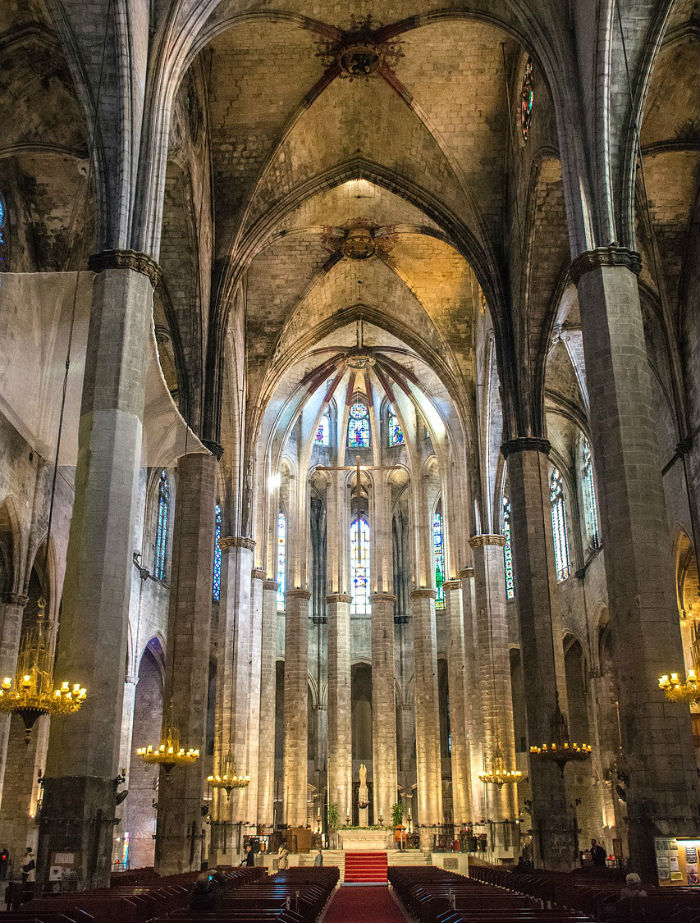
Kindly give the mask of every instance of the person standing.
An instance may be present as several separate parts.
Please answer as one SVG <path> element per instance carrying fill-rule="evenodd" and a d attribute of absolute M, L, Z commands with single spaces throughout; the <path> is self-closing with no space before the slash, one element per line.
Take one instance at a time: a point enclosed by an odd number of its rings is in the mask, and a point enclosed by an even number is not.
<path fill-rule="evenodd" d="M 321 848 L 319 847 L 316 855 L 314 858 L 314 867 L 323 867 L 323 856 Z"/>
<path fill-rule="evenodd" d="M 590 853 L 593 865 L 596 867 L 605 868 L 607 855 L 605 850 L 594 837 L 591 841 Z"/>
<path fill-rule="evenodd" d="M 288 869 L 288 859 L 289 853 L 285 846 L 281 844 L 278 850 L 278 867 L 280 871 Z"/>
<path fill-rule="evenodd" d="M 22 866 L 22 884 L 33 883 L 35 880 L 35 872 L 36 866 L 32 852 L 32 848 L 28 846 L 25 851 L 24 862 Z"/>

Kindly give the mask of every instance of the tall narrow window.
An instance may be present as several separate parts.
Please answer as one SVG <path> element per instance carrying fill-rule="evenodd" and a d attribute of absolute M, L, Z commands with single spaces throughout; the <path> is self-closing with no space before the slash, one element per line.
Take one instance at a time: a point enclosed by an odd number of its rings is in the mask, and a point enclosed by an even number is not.
<path fill-rule="evenodd" d="M 566 523 L 566 516 L 564 496 L 563 480 L 560 471 L 555 468 L 552 472 L 550 483 L 550 494 L 553 540 L 556 573 L 558 582 L 570 576 L 570 565 Z"/>
<path fill-rule="evenodd" d="M 514 588 L 514 582 L 511 539 L 511 509 L 509 499 L 503 495 L 502 505 L 503 527 L 503 534 L 505 538 L 504 553 L 505 585 L 507 600 L 513 600 L 515 595 Z"/>
<path fill-rule="evenodd" d="M 442 515 L 439 509 L 436 509 L 433 518 L 432 528 L 433 542 L 433 550 L 435 573 L 435 584 L 436 592 L 435 605 L 436 609 L 445 609 L 444 588 L 443 588 L 445 568 L 443 524 Z"/>
<path fill-rule="evenodd" d="M 166 573 L 166 562 L 169 514 L 169 484 L 166 470 L 162 469 L 159 481 L 157 514 L 154 559 L 154 576 L 160 580 L 164 580 Z"/>
<path fill-rule="evenodd" d="M 285 610 L 285 600 L 286 584 L 287 524 L 285 512 L 280 511 L 278 515 L 277 528 L 277 580 L 278 584 L 277 597 L 277 606 L 279 612 Z"/>
<path fill-rule="evenodd" d="M 584 517 L 587 537 L 593 547 L 598 548 L 600 544 L 599 524 L 595 493 L 591 447 L 588 441 L 584 436 L 582 444 L 582 467 L 581 474 Z"/>
<path fill-rule="evenodd" d="M 6 208 L 3 196 L 0 193 L 0 270 L 5 269 L 5 242 Z"/>
<path fill-rule="evenodd" d="M 351 405 L 349 413 L 348 434 L 347 443 L 349 448 L 362 448 L 370 446 L 370 430 L 369 413 L 367 405 L 361 402 L 357 402 Z"/>
<path fill-rule="evenodd" d="M 212 596 L 214 601 L 220 601 L 221 579 L 221 567 L 222 555 L 219 543 L 221 536 L 222 518 L 220 505 L 216 503 L 215 510 L 215 530 L 214 553 L 213 575 L 212 586 Z"/>
<path fill-rule="evenodd" d="M 330 443 L 330 422 L 328 414 L 326 412 L 321 418 L 318 425 L 314 440 L 314 445 L 325 447 L 328 447 Z"/>
<path fill-rule="evenodd" d="M 533 74 L 533 66 L 532 59 L 528 58 L 525 67 L 520 97 L 520 114 L 521 132 L 524 143 L 528 141 L 531 124 L 534 101 Z"/>
<path fill-rule="evenodd" d="M 350 534 L 351 554 L 351 614 L 370 614 L 370 528 L 364 514 L 360 514 L 352 521 Z"/>
<path fill-rule="evenodd" d="M 393 406 L 390 405 L 388 415 L 388 443 L 390 447 L 398 446 L 404 444 L 404 435 L 402 431 L 400 423 Z"/>

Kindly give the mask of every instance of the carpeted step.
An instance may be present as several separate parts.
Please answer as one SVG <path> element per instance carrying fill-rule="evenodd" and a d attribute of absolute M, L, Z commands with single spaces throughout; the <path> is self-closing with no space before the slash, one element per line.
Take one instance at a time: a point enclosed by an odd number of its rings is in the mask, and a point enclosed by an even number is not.
<path fill-rule="evenodd" d="M 345 853 L 345 860 L 344 881 L 349 882 L 386 882 L 388 861 L 386 852 L 376 851 L 360 852 L 350 851 Z"/>

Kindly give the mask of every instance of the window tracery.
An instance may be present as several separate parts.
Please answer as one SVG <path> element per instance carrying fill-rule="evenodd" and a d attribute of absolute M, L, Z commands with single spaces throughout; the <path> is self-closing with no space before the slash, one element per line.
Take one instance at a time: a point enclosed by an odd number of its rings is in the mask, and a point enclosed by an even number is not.
<path fill-rule="evenodd" d="M 503 534 L 506 540 L 504 547 L 504 559 L 506 600 L 511 600 L 515 598 L 511 535 L 511 508 L 509 499 L 504 495 L 502 500 Z"/>
<path fill-rule="evenodd" d="M 435 584 L 436 592 L 435 605 L 436 609 L 445 609 L 444 586 L 445 561 L 444 554 L 444 544 L 443 523 L 441 511 L 436 508 L 433 518 L 432 528 L 433 550 L 435 573 Z"/>
<path fill-rule="evenodd" d="M 593 468 L 591 448 L 588 440 L 584 437 L 582 443 L 582 465 L 581 474 L 584 518 L 587 537 L 593 547 L 597 549 L 600 545 L 600 538 L 598 514 L 596 501 Z"/>
<path fill-rule="evenodd" d="M 221 536 L 222 518 L 220 505 L 216 503 L 215 510 L 215 528 L 214 551 L 214 557 L 212 587 L 212 597 L 214 601 L 220 601 L 221 579 L 221 565 L 222 555 L 219 543 Z"/>
<path fill-rule="evenodd" d="M 349 413 L 348 431 L 347 444 L 349 448 L 364 448 L 370 446 L 370 428 L 369 413 L 367 405 L 361 402 L 356 402 L 351 405 Z"/>
<path fill-rule="evenodd" d="M 330 421 L 328 413 L 324 413 L 319 422 L 314 439 L 314 445 L 324 447 L 328 447 L 330 443 Z"/>
<path fill-rule="evenodd" d="M 566 515 L 562 474 L 555 468 L 552 472 L 550 483 L 550 495 L 555 567 L 558 582 L 570 577 L 570 563 L 567 530 L 566 525 Z"/>
<path fill-rule="evenodd" d="M 370 528 L 364 514 L 358 514 L 352 522 L 350 535 L 351 553 L 351 614 L 370 614 Z"/>
<path fill-rule="evenodd" d="M 389 447 L 399 446 L 404 444 L 404 435 L 397 415 L 392 405 L 391 407 L 390 405 L 388 413 L 388 441 Z"/>

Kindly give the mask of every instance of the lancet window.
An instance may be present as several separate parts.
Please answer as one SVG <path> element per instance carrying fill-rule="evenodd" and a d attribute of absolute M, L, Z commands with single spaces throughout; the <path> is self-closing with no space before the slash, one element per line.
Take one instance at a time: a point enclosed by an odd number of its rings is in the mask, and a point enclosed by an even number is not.
<path fill-rule="evenodd" d="M 219 543 L 221 537 L 222 519 L 220 504 L 216 504 L 215 509 L 215 528 L 214 551 L 214 557 L 212 587 L 212 596 L 214 601 L 220 601 L 221 579 L 221 567 L 222 555 Z"/>
<path fill-rule="evenodd" d="M 388 415 L 388 441 L 389 447 L 399 446 L 404 444 L 404 435 L 400 423 L 393 406 L 390 405 Z"/>
<path fill-rule="evenodd" d="M 352 522 L 350 534 L 351 556 L 351 614 L 370 614 L 370 527 L 364 514 L 358 514 Z"/>
<path fill-rule="evenodd" d="M 362 448 L 370 446 L 370 428 L 369 413 L 367 405 L 361 402 L 357 402 L 351 405 L 349 413 L 348 432 L 348 436 L 347 443 L 349 448 Z"/>
<path fill-rule="evenodd" d="M 170 502 L 169 489 L 169 483 L 166 470 L 162 468 L 158 488 L 158 499 L 156 519 L 156 528 L 154 554 L 154 576 L 160 580 L 164 580 L 166 573 L 166 564 Z"/>
<path fill-rule="evenodd" d="M 502 531 L 506 541 L 504 548 L 504 560 L 506 596 L 509 601 L 515 598 L 511 535 L 511 509 L 509 499 L 503 495 L 502 506 L 502 516 L 503 520 Z"/>
<path fill-rule="evenodd" d="M 523 140 L 527 142 L 529 137 L 534 101 L 533 76 L 533 63 L 531 58 L 528 58 L 525 68 L 521 90 L 520 101 L 520 112 L 521 132 Z"/>
<path fill-rule="evenodd" d="M 570 576 L 570 563 L 566 521 L 566 515 L 562 474 L 555 468 L 552 472 L 550 483 L 550 495 L 555 567 L 558 582 Z"/>
<path fill-rule="evenodd" d="M 582 443 L 582 457 L 581 480 L 584 518 L 587 537 L 593 547 L 597 548 L 600 544 L 600 538 L 598 514 L 595 493 L 594 479 L 591 448 L 588 440 L 584 437 Z"/>
<path fill-rule="evenodd" d="M 314 439 L 314 445 L 324 447 L 328 447 L 330 443 L 330 421 L 328 413 L 324 413 L 319 422 Z"/>
<path fill-rule="evenodd" d="M 277 597 L 277 605 L 278 611 L 284 611 L 285 607 L 286 577 L 287 539 L 287 519 L 284 511 L 280 511 L 278 515 L 277 526 L 277 580 L 278 584 Z"/>
<path fill-rule="evenodd" d="M 434 566 L 435 572 L 435 584 L 436 592 L 435 605 L 436 609 L 445 609 L 444 589 L 443 587 L 444 581 L 445 567 L 444 546 L 443 521 L 440 509 L 436 508 L 433 518 L 432 530 Z"/>

